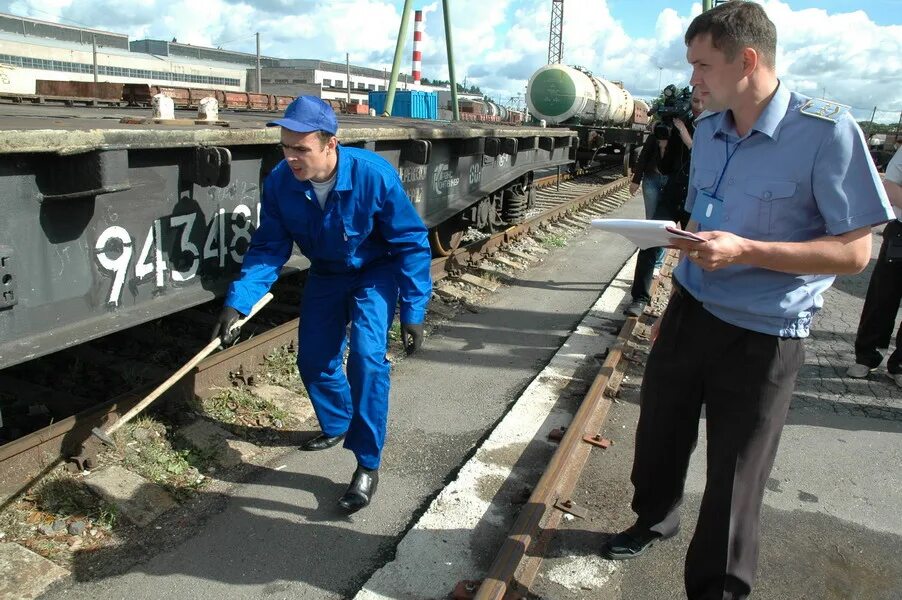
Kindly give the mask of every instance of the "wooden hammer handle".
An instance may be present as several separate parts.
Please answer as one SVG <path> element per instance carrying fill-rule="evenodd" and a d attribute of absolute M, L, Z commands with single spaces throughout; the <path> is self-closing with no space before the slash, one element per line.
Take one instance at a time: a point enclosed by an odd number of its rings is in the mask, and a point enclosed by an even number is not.
<path fill-rule="evenodd" d="M 103 432 L 108 436 L 113 433 L 137 415 L 195 367 L 211 353 L 219 347 L 221 340 L 218 338 L 210 341 L 207 345 L 176 372 L 143 399 Z M 267 293 L 253 307 L 248 315 L 237 321 L 233 328 L 241 327 L 266 305 L 273 297 L 272 293 Z"/>

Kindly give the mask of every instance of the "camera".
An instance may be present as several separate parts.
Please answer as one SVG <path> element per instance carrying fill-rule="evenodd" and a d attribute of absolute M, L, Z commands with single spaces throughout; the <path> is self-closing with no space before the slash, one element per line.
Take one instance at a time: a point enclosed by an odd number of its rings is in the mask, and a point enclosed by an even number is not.
<path fill-rule="evenodd" d="M 691 123 L 694 117 L 691 108 L 691 101 L 692 93 L 690 88 L 686 87 L 681 90 L 671 83 L 663 89 L 661 97 L 649 111 L 649 115 L 657 115 L 660 119 L 654 124 L 653 135 L 660 140 L 667 140 L 671 133 L 674 118 L 678 118 L 687 124 Z"/>

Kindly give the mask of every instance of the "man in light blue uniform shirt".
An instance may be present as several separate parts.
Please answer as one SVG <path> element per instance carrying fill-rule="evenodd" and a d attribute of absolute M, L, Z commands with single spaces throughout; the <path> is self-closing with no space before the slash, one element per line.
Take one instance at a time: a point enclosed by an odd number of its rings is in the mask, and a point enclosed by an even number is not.
<path fill-rule="evenodd" d="M 679 529 L 679 510 L 690 455 L 695 446 L 701 407 L 705 406 L 707 439 L 707 483 L 685 565 L 685 586 L 689 600 L 746 598 L 751 592 L 757 564 L 760 509 L 797 376 L 804 359 L 803 339 L 809 335 L 813 318 L 836 274 L 860 273 L 871 257 L 871 227 L 893 217 L 858 124 L 841 107 L 792 93 L 776 78 L 776 29 L 760 6 L 751 2 L 727 2 L 697 16 L 686 32 L 687 58 L 693 68 L 691 83 L 700 91 L 707 111 L 696 120 L 687 208 L 703 242 L 673 240 L 685 255 L 674 272 L 674 293 L 665 312 L 644 373 L 633 472 L 635 525 L 607 540 L 601 554 L 616 560 L 641 555 L 657 540 L 674 536 Z"/>
<path fill-rule="evenodd" d="M 267 124 L 281 127 L 281 144 L 285 157 L 266 178 L 263 188 L 261 218 L 243 262 L 240 278 L 231 284 L 213 338 L 221 337 L 226 344 L 233 336 L 232 325 L 267 292 L 296 244 L 311 263 L 303 293 L 299 334 L 298 368 L 323 432 L 301 446 L 306 451 L 325 450 L 344 440 L 344 446 L 356 455 L 358 466 L 338 505 L 352 513 L 368 505 L 376 490 L 388 412 L 390 365 L 386 357 L 387 337 L 400 297 L 401 336 L 409 355 L 422 345 L 424 317 L 431 292 L 431 255 L 426 228 L 403 189 L 397 171 L 380 156 L 368 150 L 339 146 L 336 136 L 338 125 L 333 109 L 319 98 L 300 96 L 287 107 L 283 118 Z M 342 363 L 350 323 L 350 344 L 346 375 Z"/>

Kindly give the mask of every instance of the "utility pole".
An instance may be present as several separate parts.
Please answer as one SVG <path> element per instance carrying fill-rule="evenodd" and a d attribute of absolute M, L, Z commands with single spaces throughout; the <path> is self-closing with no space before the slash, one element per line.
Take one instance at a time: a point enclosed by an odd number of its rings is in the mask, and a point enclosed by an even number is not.
<path fill-rule="evenodd" d="M 549 32 L 548 64 L 557 64 L 563 62 L 563 43 L 562 39 L 563 29 L 563 0 L 552 0 L 552 13 Z"/>
<path fill-rule="evenodd" d="M 351 84 L 349 62 L 349 53 L 346 53 L 346 75 L 347 93 L 346 97 L 347 103 L 349 106 L 351 102 Z"/>
<path fill-rule="evenodd" d="M 398 79 L 401 61 L 401 57 L 407 30 L 407 22 L 410 16 L 412 0 L 405 0 L 401 16 L 401 21 L 395 50 L 390 78 L 384 106 L 382 116 L 387 117 L 391 115 Z"/>
<path fill-rule="evenodd" d="M 870 120 L 869 131 L 867 135 L 869 139 L 874 129 L 874 121 L 876 114 L 877 108 L 875 105 L 872 112 L 872 116 Z"/>
<path fill-rule="evenodd" d="M 902 130 L 902 111 L 900 111 L 900 115 L 899 120 L 897 123 L 896 132 L 895 131 L 896 136 L 896 140 L 900 140 L 900 130 Z"/>
<path fill-rule="evenodd" d="M 258 32 L 255 34 L 256 38 L 256 93 L 262 93 L 262 79 L 261 68 L 260 45 L 260 33 Z"/>
<path fill-rule="evenodd" d="M 98 72 L 97 55 L 96 34 L 92 34 L 92 43 L 93 65 L 93 80 L 96 85 L 98 82 Z M 95 95 L 97 93 L 95 88 Z"/>
<path fill-rule="evenodd" d="M 447 52 L 448 68 L 450 83 L 452 102 L 452 113 L 454 121 L 459 121 L 460 117 L 454 63 L 453 52 L 452 35 L 450 21 L 450 9 L 448 0 L 443 0 L 443 11 Z"/>

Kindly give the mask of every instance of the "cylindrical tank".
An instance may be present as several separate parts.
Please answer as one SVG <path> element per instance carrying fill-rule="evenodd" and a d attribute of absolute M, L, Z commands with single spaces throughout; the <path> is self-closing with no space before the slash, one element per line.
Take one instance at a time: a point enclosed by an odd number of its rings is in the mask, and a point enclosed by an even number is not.
<path fill-rule="evenodd" d="M 503 121 L 508 119 L 508 110 L 504 107 L 496 103 L 490 101 L 486 103 L 486 114 L 490 116 L 495 116 Z"/>
<path fill-rule="evenodd" d="M 552 64 L 541 67 L 529 80 L 526 98 L 530 112 L 537 118 L 545 120 L 550 124 L 558 124 L 566 122 L 588 124 L 601 122 L 620 125 L 631 123 L 634 115 L 634 102 L 630 93 L 610 81 L 592 76 L 580 70 L 560 64 Z"/>

